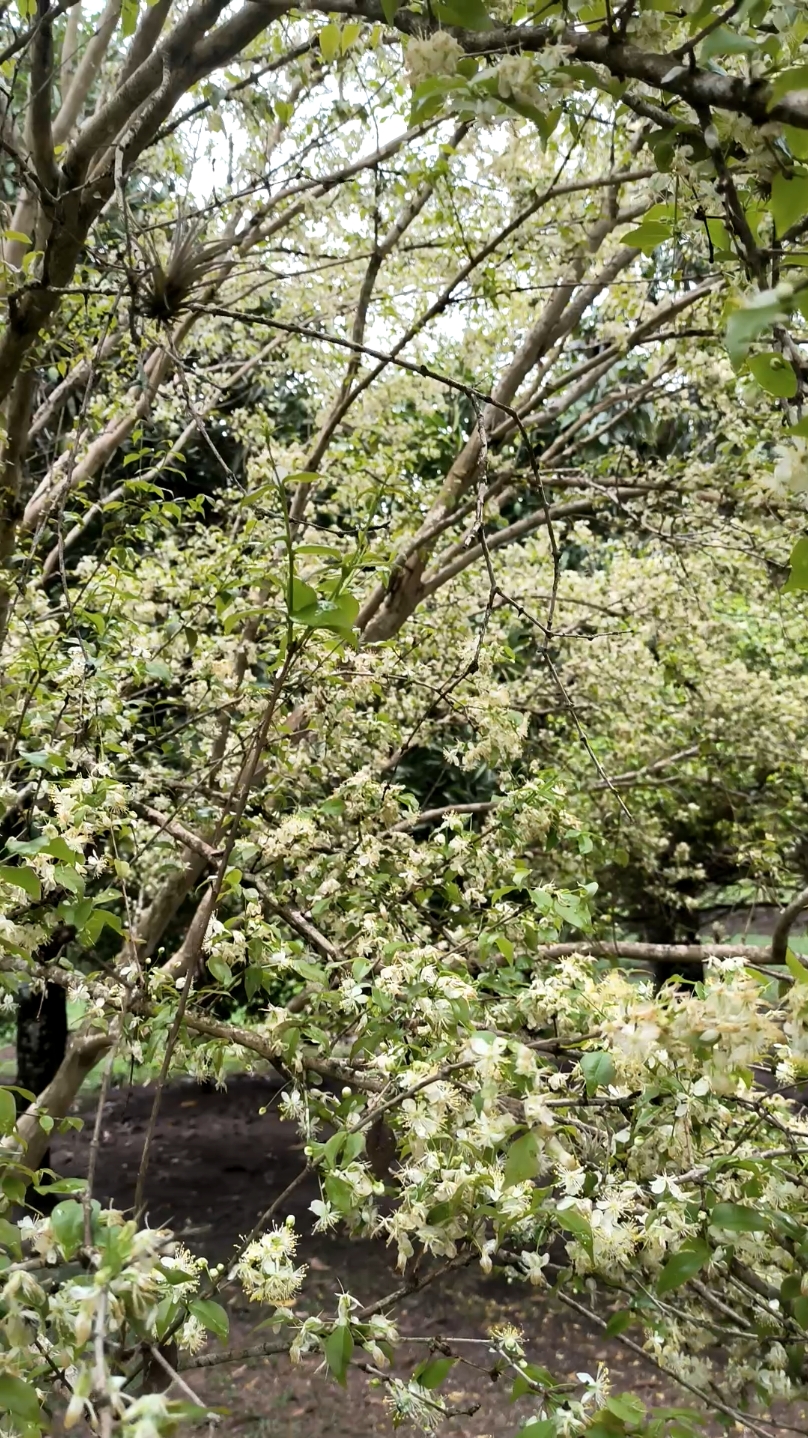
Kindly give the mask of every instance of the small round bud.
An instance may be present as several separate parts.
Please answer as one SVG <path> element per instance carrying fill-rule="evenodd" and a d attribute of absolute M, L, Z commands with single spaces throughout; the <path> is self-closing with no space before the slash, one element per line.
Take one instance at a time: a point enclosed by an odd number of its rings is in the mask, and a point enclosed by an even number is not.
<path fill-rule="evenodd" d="M 352 1091 L 350 1087 L 346 1085 L 342 1088 L 341 1095 L 343 1099 L 351 1098 Z"/>
<path fill-rule="evenodd" d="M 294 1228 L 295 1224 L 295 1218 L 293 1214 L 289 1214 L 286 1218 L 285 1222 L 285 1226 L 290 1229 Z"/>

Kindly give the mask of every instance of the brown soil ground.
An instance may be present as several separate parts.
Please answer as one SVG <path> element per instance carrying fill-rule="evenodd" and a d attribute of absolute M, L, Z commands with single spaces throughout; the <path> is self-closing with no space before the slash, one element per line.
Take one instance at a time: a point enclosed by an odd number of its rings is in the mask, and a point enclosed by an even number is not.
<path fill-rule="evenodd" d="M 227 1261 L 239 1241 L 303 1166 L 302 1146 L 293 1125 L 280 1123 L 273 1108 L 277 1090 L 268 1078 L 239 1076 L 229 1082 L 227 1092 L 209 1092 L 187 1081 L 170 1085 L 163 1095 L 147 1181 L 148 1216 L 152 1225 L 169 1225 L 194 1249 L 214 1261 Z M 633 1390 L 646 1403 L 688 1404 L 688 1395 L 665 1388 L 651 1366 L 535 1289 L 486 1277 L 474 1266 L 400 1301 L 393 1314 L 405 1336 L 485 1338 L 492 1325 L 509 1321 L 523 1330 L 531 1359 L 571 1380 L 578 1371 L 594 1373 L 600 1360 L 608 1363 L 616 1392 Z M 219 1433 L 247 1438 L 371 1438 L 393 1431 L 382 1389 L 370 1386 L 367 1376 L 354 1367 L 343 1390 L 308 1362 L 294 1369 L 286 1357 L 228 1363 L 186 1374 L 199 1397 L 223 1411 Z M 400 1287 L 392 1253 L 380 1244 L 311 1234 L 310 1200 L 319 1196 L 314 1182 L 299 1186 L 277 1219 L 293 1212 L 301 1239 L 299 1258 L 310 1266 L 300 1306 L 310 1312 L 334 1312 L 335 1296 L 344 1286 L 366 1304 Z M 510 1403 L 510 1381 L 493 1382 L 485 1369 L 491 1358 L 482 1344 L 464 1346 L 472 1361 L 457 1364 L 440 1392 L 459 1414 L 440 1430 L 449 1438 L 514 1435 L 535 1409 L 527 1402 Z M 95 1184 L 95 1197 L 125 1210 L 131 1203 L 154 1090 L 134 1087 L 114 1090 L 107 1103 Z M 95 1104 L 90 1098 L 84 1111 L 84 1130 L 61 1137 L 53 1146 L 52 1165 L 64 1175 L 85 1175 Z M 232 1289 L 224 1297 L 230 1312 L 230 1346 L 239 1347 L 267 1338 L 266 1330 L 254 1332 L 261 1314 Z M 395 1371 L 406 1377 L 428 1351 L 424 1344 L 404 1344 Z M 722 1431 L 705 1421 L 704 1433 Z"/>

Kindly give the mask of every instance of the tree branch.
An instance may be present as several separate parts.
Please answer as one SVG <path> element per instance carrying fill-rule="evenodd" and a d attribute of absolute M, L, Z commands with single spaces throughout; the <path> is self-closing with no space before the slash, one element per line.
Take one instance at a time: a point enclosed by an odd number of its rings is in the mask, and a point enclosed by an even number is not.
<path fill-rule="evenodd" d="M 778 917 L 772 934 L 770 962 L 781 965 L 785 964 L 788 951 L 788 940 L 791 929 L 798 916 L 808 905 L 808 886 L 796 895 Z"/>

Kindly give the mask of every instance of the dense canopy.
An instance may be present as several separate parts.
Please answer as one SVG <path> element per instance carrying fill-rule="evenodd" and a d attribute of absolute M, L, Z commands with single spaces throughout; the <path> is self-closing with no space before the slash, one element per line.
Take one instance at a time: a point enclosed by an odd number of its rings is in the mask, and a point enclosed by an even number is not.
<path fill-rule="evenodd" d="M 770 1404 L 808 1396 L 808 1121 L 794 1097 L 808 1069 L 808 980 L 794 926 L 808 897 L 806 814 L 808 385 L 808 14 L 796 2 L 591 0 L 338 3 L 22 0 L 0 18 L 0 185 L 2 189 L 0 544 L 0 989 L 8 1022 L 19 1012 L 19 1080 L 0 1091 L 0 1408 L 3 1432 L 34 1438 L 62 1414 L 102 1435 L 150 1438 L 205 1419 L 192 1383 L 198 1352 L 226 1337 L 225 1297 L 235 1284 L 260 1307 L 272 1361 L 321 1361 L 339 1382 L 354 1361 L 385 1387 L 393 1420 L 440 1428 L 451 1350 L 406 1375 L 394 1370 L 397 1300 L 470 1264 L 552 1292 L 684 1387 L 681 1408 L 658 1410 L 583 1373 L 575 1388 L 530 1361 L 530 1332 L 493 1331 L 491 1364 L 512 1381 L 525 1437 L 699 1434 L 706 1410 L 759 1436 L 779 1431 Z M 307 1309 L 305 1247 L 279 1196 L 223 1270 L 149 1226 L 142 1198 L 162 1088 L 178 1072 L 224 1083 L 233 1066 L 270 1065 L 283 1081 L 280 1115 L 302 1135 L 301 1177 L 318 1176 L 312 1224 L 387 1243 L 404 1277 L 388 1302 L 363 1308 L 346 1272 L 330 1313 Z M 102 1210 L 92 1184 L 110 1087 L 123 1063 L 156 1080 L 133 1211 Z M 101 1074 L 88 1180 L 60 1179 L 48 1147 L 92 1072 Z"/>

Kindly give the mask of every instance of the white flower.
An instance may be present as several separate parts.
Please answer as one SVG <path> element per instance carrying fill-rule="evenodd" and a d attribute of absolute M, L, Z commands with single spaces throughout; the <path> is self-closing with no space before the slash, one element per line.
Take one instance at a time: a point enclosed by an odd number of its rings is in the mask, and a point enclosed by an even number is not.
<path fill-rule="evenodd" d="M 410 39 L 406 48 L 404 58 L 411 86 L 415 88 L 426 78 L 451 75 L 456 72 L 459 61 L 463 58 L 464 52 L 457 40 L 447 32 L 439 30 L 426 39 Z"/>
<path fill-rule="evenodd" d="M 248 1244 L 236 1267 L 236 1272 L 248 1297 L 253 1301 L 265 1302 L 281 1307 L 287 1307 L 294 1303 L 307 1270 L 305 1265 L 295 1268 L 291 1261 L 297 1246 L 297 1236 L 289 1225 L 274 1229 Z"/>
<path fill-rule="evenodd" d="M 546 1280 L 544 1270 L 550 1261 L 549 1252 L 541 1255 L 535 1252 L 530 1252 L 522 1250 L 520 1257 L 530 1283 L 534 1286 L 546 1286 Z"/>

